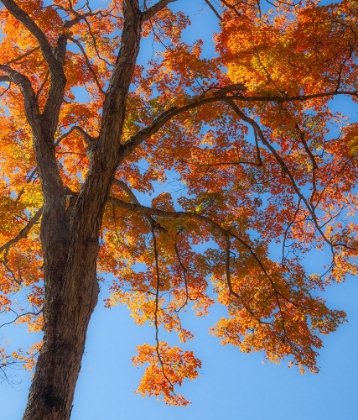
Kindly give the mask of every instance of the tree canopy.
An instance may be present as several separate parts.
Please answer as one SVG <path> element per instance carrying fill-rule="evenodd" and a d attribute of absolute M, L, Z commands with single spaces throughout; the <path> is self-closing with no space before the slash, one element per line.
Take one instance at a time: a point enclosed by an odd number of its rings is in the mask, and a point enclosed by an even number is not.
<path fill-rule="evenodd" d="M 191 306 L 198 316 L 205 316 L 215 303 L 227 306 L 227 314 L 210 331 L 225 344 L 232 344 L 244 352 L 263 351 L 268 359 L 276 362 L 286 359 L 302 371 L 318 372 L 317 357 L 323 335 L 334 331 L 345 319 L 344 311 L 328 308 L 320 294 L 329 285 L 357 272 L 358 228 L 355 222 L 358 142 L 357 123 L 350 118 L 348 106 L 336 113 L 330 107 L 333 99 L 345 96 L 347 103 L 358 103 L 357 67 L 358 1 L 345 0 L 330 4 L 316 0 L 264 2 L 257 0 L 202 1 L 219 22 L 214 32 L 201 21 L 203 32 L 212 31 L 213 46 L 207 50 L 203 37 L 188 40 L 192 17 L 185 15 L 185 0 L 42 1 L 1 0 L 0 91 L 0 216 L 2 223 L 0 238 L 0 314 L 19 323 L 27 323 L 29 331 L 44 331 L 44 341 L 29 349 L 9 354 L 1 347 L 1 372 L 6 376 L 6 365 L 22 361 L 27 368 L 37 366 L 24 419 L 69 419 L 89 319 L 96 305 L 101 276 L 111 273 L 113 282 L 106 306 L 126 304 L 136 324 L 152 324 L 154 343 L 138 345 L 133 364 L 146 367 L 137 391 L 143 395 L 161 396 L 167 404 L 185 405 L 189 402 L 177 392 L 177 386 L 197 376 L 202 363 L 193 353 L 163 341 L 161 331 L 175 332 L 183 343 L 193 338 L 193 334 L 182 326 L 180 316 L 184 309 Z M 330 261 L 323 263 L 320 272 L 306 272 L 305 261 L 315 249 L 330 254 Z M 26 296 L 28 304 L 17 305 L 18 294 Z M 138 52 L 148 48 L 147 62 Z"/>

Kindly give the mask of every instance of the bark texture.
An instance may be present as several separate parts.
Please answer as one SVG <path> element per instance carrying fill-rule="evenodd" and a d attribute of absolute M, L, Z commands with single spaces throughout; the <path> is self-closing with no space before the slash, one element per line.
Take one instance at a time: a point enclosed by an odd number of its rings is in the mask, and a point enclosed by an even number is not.
<path fill-rule="evenodd" d="M 39 174 L 42 184 L 44 196 L 44 206 L 41 227 L 41 238 L 45 262 L 44 342 L 38 361 L 25 413 L 24 420 L 66 420 L 70 418 L 74 393 L 85 345 L 87 328 L 92 313 L 96 305 L 99 289 L 96 276 L 96 261 L 99 249 L 98 240 L 104 208 L 109 196 L 110 187 L 116 170 L 121 159 L 120 139 L 126 110 L 126 100 L 139 50 L 142 16 L 137 0 L 127 0 L 124 4 L 124 24 L 121 47 L 106 95 L 103 112 L 101 130 L 86 180 L 73 206 L 66 208 L 66 190 L 63 186 L 55 157 L 55 145 L 54 138 L 66 80 L 62 68 L 65 56 L 59 57 L 59 48 L 55 62 L 50 52 L 51 87 L 48 102 L 41 116 L 36 101 L 30 86 L 23 82 L 24 86 L 29 92 L 25 98 L 27 116 L 33 132 Z M 65 42 L 59 39 L 60 48 Z"/>

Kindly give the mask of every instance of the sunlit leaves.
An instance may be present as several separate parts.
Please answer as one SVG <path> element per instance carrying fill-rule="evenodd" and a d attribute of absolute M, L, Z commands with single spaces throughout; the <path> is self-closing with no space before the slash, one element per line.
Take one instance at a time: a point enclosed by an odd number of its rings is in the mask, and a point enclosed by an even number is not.
<path fill-rule="evenodd" d="M 189 351 L 182 351 L 178 346 L 170 347 L 166 342 L 159 342 L 157 347 L 147 345 L 137 346 L 138 356 L 132 357 L 133 364 L 137 366 L 148 364 L 143 377 L 136 392 L 145 395 L 160 397 L 161 396 L 166 404 L 185 406 L 190 403 L 183 396 L 174 392 L 174 385 L 182 385 L 183 381 L 187 379 L 195 379 L 198 375 L 197 369 L 201 367 L 201 363 L 199 359 L 195 358 L 193 352 Z"/>
<path fill-rule="evenodd" d="M 223 343 L 235 345 L 245 352 L 259 351 L 275 363 L 287 358 L 291 365 L 317 372 L 317 351 L 323 346 L 319 335 L 333 332 L 345 319 L 345 313 L 329 309 L 317 293 L 333 282 L 341 282 L 349 274 L 356 274 L 358 230 L 355 222 L 358 148 L 357 125 L 352 116 L 332 111 L 332 99 L 345 95 L 352 108 L 357 100 L 357 2 L 346 0 L 322 7 L 318 1 L 278 2 L 269 10 L 260 8 L 257 1 L 236 2 L 227 0 L 218 7 L 221 17 L 218 32 L 209 34 L 217 54 L 208 58 L 206 25 L 193 43 L 186 42 L 186 30 L 197 16 L 188 17 L 184 11 L 174 12 L 167 6 L 142 24 L 142 54 L 136 66 L 126 101 L 123 129 L 101 169 L 112 159 L 115 148 L 124 153 L 116 169 L 102 221 L 97 271 L 114 275 L 107 306 L 126 304 L 136 325 L 152 325 L 155 344 L 139 346 L 134 365 L 148 365 L 138 390 L 141 395 L 162 396 L 167 404 L 186 405 L 189 401 L 175 393 L 174 386 L 196 377 L 201 364 L 192 353 L 161 342 L 161 333 L 175 332 L 182 343 L 194 337 L 182 324 L 181 312 L 192 311 L 198 316 L 206 316 L 214 302 L 224 305 L 228 313 L 211 330 Z M 27 77 L 41 118 L 53 80 L 43 53 L 34 36 L 8 12 L 1 9 L 2 36 L 0 40 L 1 66 L 0 165 L 0 209 L 1 229 L 0 299 L 1 311 L 6 314 L 16 306 L 12 294 L 24 291 L 30 310 L 20 308 L 16 323 L 27 323 L 30 332 L 42 329 L 43 269 L 39 221 L 43 198 L 33 146 L 35 134 L 25 115 L 22 86 L 9 76 L 9 67 Z M 106 94 L 121 45 L 123 25 L 122 0 L 91 7 L 89 2 L 59 0 L 55 3 L 16 1 L 43 32 L 53 52 L 58 53 L 58 40 L 66 38 L 67 48 L 62 67 L 67 80 L 54 141 L 54 153 L 66 191 L 64 202 L 70 224 L 72 208 L 82 191 L 92 164 L 96 162 Z M 35 363 L 37 347 L 28 353 L 19 351 L 10 357 L 28 367 Z M 305 257 L 324 250 L 315 267 L 306 273 Z M 11 360 L 0 350 L 3 364 Z M 104 147 L 108 138 L 100 138 Z"/>

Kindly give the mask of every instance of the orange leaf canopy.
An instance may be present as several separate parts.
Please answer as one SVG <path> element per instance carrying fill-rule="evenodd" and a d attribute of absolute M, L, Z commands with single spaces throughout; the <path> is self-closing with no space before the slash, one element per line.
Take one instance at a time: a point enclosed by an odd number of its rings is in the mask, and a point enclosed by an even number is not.
<path fill-rule="evenodd" d="M 149 364 L 137 391 L 143 395 L 162 395 L 166 403 L 186 405 L 188 400 L 174 392 L 174 385 L 196 377 L 200 362 L 193 354 L 159 340 L 161 330 L 177 332 L 182 343 L 193 337 L 180 322 L 180 312 L 190 306 L 202 317 L 216 301 L 227 307 L 227 314 L 210 331 L 226 344 L 233 344 L 245 352 L 262 351 L 274 363 L 286 358 L 302 370 L 317 371 L 317 350 L 323 346 L 319 335 L 333 332 L 345 319 L 344 311 L 330 310 L 317 292 L 357 271 L 357 226 L 355 222 L 358 136 L 356 123 L 341 113 L 358 103 L 357 64 L 358 1 L 344 0 L 326 6 L 315 0 L 307 0 L 294 4 L 278 1 L 269 9 L 257 6 L 261 2 L 225 0 L 215 10 L 221 22 L 213 34 L 215 53 L 208 57 L 206 40 L 185 41 L 191 19 L 174 2 L 143 22 L 142 50 L 154 48 L 150 59 L 137 65 L 128 96 L 124 129 L 118 142 L 128 153 L 116 172 L 102 224 L 98 270 L 114 277 L 107 305 L 126 304 L 136 324 L 149 323 L 155 327 L 155 346 L 141 345 L 133 362 L 137 365 Z M 16 74 L 27 76 L 42 113 L 52 85 L 48 65 L 34 35 L 6 10 L 1 8 L 0 73 L 2 111 L 0 115 L 0 209 L 1 227 L 0 304 L 3 314 L 16 309 L 31 331 L 42 329 L 43 267 L 39 224 L 43 203 L 31 128 L 25 116 L 23 90 L 16 80 Z M 55 140 L 57 162 L 68 193 L 68 208 L 81 190 L 93 158 L 93 146 L 100 129 L 106 92 L 121 42 L 123 23 L 122 1 L 99 3 L 91 9 L 88 2 L 58 0 L 53 2 L 17 0 L 18 4 L 45 34 L 53 49 L 60 35 L 69 40 L 64 66 L 67 82 Z M 326 266 L 307 273 L 305 262 L 312 255 Z M 18 293 L 26 294 L 29 308 L 15 309 Z M 28 357 L 16 352 L 15 357 L 34 364 L 33 350 Z M 206 32 L 201 16 L 192 16 Z M 155 3 L 147 0 L 147 8 Z"/>

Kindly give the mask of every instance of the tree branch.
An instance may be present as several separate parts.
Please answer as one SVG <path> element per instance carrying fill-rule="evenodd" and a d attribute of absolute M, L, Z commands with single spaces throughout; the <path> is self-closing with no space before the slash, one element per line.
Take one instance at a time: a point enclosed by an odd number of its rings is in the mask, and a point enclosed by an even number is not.
<path fill-rule="evenodd" d="M 8 74 L 5 76 L 0 76 L 1 77 L 0 81 L 9 81 L 14 83 L 19 86 L 24 98 L 25 112 L 30 125 L 36 124 L 36 121 L 39 116 L 39 111 L 38 104 L 35 93 L 32 87 L 30 80 L 25 76 L 19 72 L 14 70 L 9 66 L 0 64 L 0 70 Z"/>
<path fill-rule="evenodd" d="M 121 157 L 124 158 L 128 156 L 132 151 L 144 141 L 157 132 L 170 120 L 176 116 L 188 111 L 199 107 L 203 105 L 213 103 L 219 101 L 224 101 L 228 98 L 227 94 L 233 91 L 239 90 L 243 88 L 243 85 L 234 84 L 236 85 L 230 85 L 215 92 L 213 96 L 204 99 L 202 96 L 193 98 L 188 104 L 181 107 L 172 107 L 167 110 L 154 119 L 151 125 L 141 130 L 134 135 L 124 144 L 120 146 L 121 152 Z"/>
<path fill-rule="evenodd" d="M 288 96 L 255 96 L 233 95 L 232 94 L 231 99 L 235 99 L 236 101 L 259 102 L 278 102 L 282 103 L 286 102 L 303 101 L 301 102 L 319 98 L 324 98 L 337 95 L 346 95 L 351 96 L 358 97 L 358 91 L 340 91 L 334 90 L 336 91 L 331 91 L 325 92 L 306 95 Z"/>
<path fill-rule="evenodd" d="M 217 18 L 221 21 L 222 21 L 222 19 L 219 13 L 216 9 L 212 4 L 210 0 L 205 0 L 205 2 L 213 12 Z"/>
<path fill-rule="evenodd" d="M 41 207 L 29 221 L 27 225 L 13 238 L 0 247 L 0 252 L 1 254 L 4 250 L 5 251 L 3 260 L 4 259 L 6 261 L 7 256 L 11 246 L 18 242 L 20 240 L 26 238 L 33 226 L 37 223 L 40 218 L 42 214 L 42 209 Z"/>
<path fill-rule="evenodd" d="M 102 17 L 111 16 L 115 17 L 109 13 L 105 13 L 101 10 L 94 11 L 90 11 L 82 14 L 78 13 L 75 9 L 71 8 L 72 9 L 67 9 L 63 7 L 59 6 L 56 6 L 60 9 L 66 12 L 67 13 L 70 11 L 75 17 L 71 20 L 65 21 L 64 24 L 64 28 L 66 29 L 70 29 L 70 28 L 78 23 L 83 20 L 87 22 L 87 17 L 100 16 Z"/>
<path fill-rule="evenodd" d="M 21 314 L 17 314 L 16 312 L 12 310 L 12 312 L 15 312 L 16 317 L 12 320 L 4 323 L 0 325 L 0 329 L 1 328 L 7 325 L 15 324 L 16 321 L 21 318 L 25 316 L 31 315 L 36 316 L 37 316 L 43 311 L 31 312 L 26 312 Z"/>
<path fill-rule="evenodd" d="M 90 147 L 94 147 L 97 143 L 97 138 L 90 135 L 81 127 L 79 126 L 72 126 L 69 131 L 63 134 L 56 140 L 55 144 L 56 146 L 61 143 L 61 141 L 73 132 L 76 131 L 83 136 L 85 143 Z"/>
<path fill-rule="evenodd" d="M 39 47 L 41 46 L 36 46 L 38 47 L 33 48 L 27 52 L 5 63 L 8 65 L 12 63 L 16 62 L 30 55 L 34 52 L 41 48 Z"/>
<path fill-rule="evenodd" d="M 115 178 L 116 179 L 113 179 L 112 185 L 115 185 L 122 189 L 127 195 L 129 197 L 130 201 L 139 205 L 140 205 L 140 203 L 135 195 L 125 182 L 122 181 Z M 151 226 L 157 229 L 162 231 L 166 231 L 163 227 L 158 224 L 156 220 L 150 215 L 145 215 L 146 218 Z"/>
<path fill-rule="evenodd" d="M 303 131 L 301 129 L 297 122 L 296 122 L 295 126 L 299 134 L 302 145 L 303 143 L 304 148 L 312 163 L 313 169 L 314 170 L 318 169 L 318 165 L 313 154 L 312 153 L 305 139 L 305 135 Z"/>
<path fill-rule="evenodd" d="M 51 72 L 47 71 L 43 80 L 39 88 L 36 93 L 36 98 L 38 99 L 47 82 L 49 78 L 50 73 Z"/>
<path fill-rule="evenodd" d="M 54 53 L 45 34 L 30 16 L 23 10 L 12 0 L 1 0 L 8 11 L 20 22 L 24 25 L 37 40 L 44 58 L 49 68 L 51 76 L 51 82 L 48 95 L 44 109 L 43 116 L 46 121 L 45 125 L 48 132 L 49 141 L 53 140 L 52 138 L 56 130 L 59 112 L 62 105 L 66 79 L 64 74 L 63 67 L 66 51 L 67 40 L 66 36 L 62 35 L 58 38 L 57 47 Z"/>
<path fill-rule="evenodd" d="M 9 82 L 10 84 L 11 80 L 10 77 L 5 75 L 1 75 L 3 76 L 0 76 L 0 83 L 3 82 Z"/>
<path fill-rule="evenodd" d="M 177 238 L 180 233 L 180 229 L 177 233 L 176 238 L 174 245 L 174 247 L 178 262 L 182 271 L 185 288 L 185 300 L 183 304 L 177 309 L 174 312 L 179 313 L 183 308 L 187 306 L 188 302 L 190 299 L 188 287 L 187 276 L 187 269 L 184 265 L 180 257 L 180 254 L 177 241 Z"/>
<path fill-rule="evenodd" d="M 101 86 L 100 82 L 94 70 L 86 53 L 83 47 L 80 42 L 76 39 L 72 37 L 69 37 L 69 40 L 76 44 L 80 50 L 87 64 L 87 66 L 92 75 L 97 86 L 100 92 L 104 95 L 105 95 L 105 93 Z"/>
<path fill-rule="evenodd" d="M 159 304 L 160 280 L 159 259 L 156 238 L 154 227 L 153 223 L 151 226 L 151 230 L 153 241 L 153 246 L 155 262 L 156 278 L 156 285 L 155 302 L 154 321 L 156 333 L 155 334 L 156 348 L 156 352 L 162 371 L 163 375 L 167 382 L 169 387 L 172 392 L 174 391 L 174 387 L 172 383 L 168 377 L 165 370 L 165 365 L 162 358 L 160 351 L 159 330 L 159 322 L 158 318 Z"/>
<path fill-rule="evenodd" d="M 302 200 L 311 216 L 312 216 L 313 222 L 317 230 L 320 234 L 323 239 L 330 247 L 334 256 L 334 252 L 333 245 L 326 236 L 319 225 L 316 214 L 314 210 L 306 198 L 301 192 L 292 174 L 285 162 L 274 147 L 270 143 L 266 138 L 262 132 L 260 127 L 255 120 L 249 117 L 237 106 L 233 100 L 229 99 L 228 98 L 227 102 L 232 108 L 237 115 L 243 120 L 249 124 L 257 133 L 259 137 L 262 142 L 270 151 L 278 163 L 281 167 L 283 172 L 287 175 L 291 182 L 291 184 L 298 197 Z"/>
<path fill-rule="evenodd" d="M 170 3 L 177 1 L 178 0 L 161 0 L 155 4 L 151 7 L 142 13 L 142 15 L 143 21 L 147 20 L 151 18 L 156 14 L 163 9 Z"/>
<path fill-rule="evenodd" d="M 252 256 L 271 285 L 276 295 L 281 297 L 287 301 L 293 303 L 288 298 L 278 291 L 274 281 L 260 259 L 257 255 L 252 246 L 243 239 L 231 231 L 225 229 L 218 223 L 207 217 L 197 213 L 181 211 L 171 212 L 155 208 L 148 207 L 135 203 L 128 203 L 110 196 L 109 202 L 122 208 L 145 215 L 157 215 L 165 218 L 182 219 L 193 219 L 210 226 L 227 240 L 231 237 L 238 241 L 248 252 Z M 297 306 L 301 306 L 296 304 L 295 304 Z"/>
<path fill-rule="evenodd" d="M 56 73 L 59 67 L 59 63 L 56 58 L 48 41 L 45 35 L 35 22 L 31 19 L 29 15 L 23 10 L 12 0 L 1 0 L 1 1 L 9 12 L 20 22 L 26 27 L 37 40 L 41 49 L 43 55 L 52 73 Z"/>

